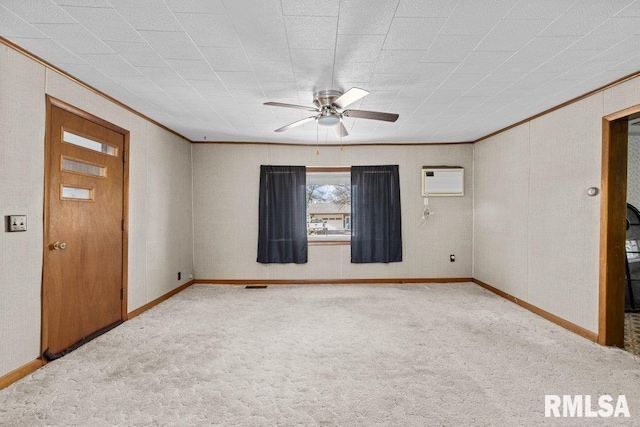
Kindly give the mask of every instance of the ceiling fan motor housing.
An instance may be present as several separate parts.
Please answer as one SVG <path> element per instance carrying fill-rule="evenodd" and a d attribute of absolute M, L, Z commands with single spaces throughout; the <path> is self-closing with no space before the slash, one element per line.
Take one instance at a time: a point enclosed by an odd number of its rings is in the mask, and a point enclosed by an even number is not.
<path fill-rule="evenodd" d="M 332 105 L 332 104 L 338 97 L 342 95 L 342 92 L 334 90 L 325 90 L 314 93 L 314 103 L 321 111 L 316 120 L 319 125 L 330 127 L 337 125 L 341 122 L 341 116 Z"/>
<path fill-rule="evenodd" d="M 314 93 L 314 103 L 317 107 L 321 109 L 326 108 L 331 108 L 331 104 L 339 97 L 344 93 L 336 90 L 324 90 L 320 91 Z"/>

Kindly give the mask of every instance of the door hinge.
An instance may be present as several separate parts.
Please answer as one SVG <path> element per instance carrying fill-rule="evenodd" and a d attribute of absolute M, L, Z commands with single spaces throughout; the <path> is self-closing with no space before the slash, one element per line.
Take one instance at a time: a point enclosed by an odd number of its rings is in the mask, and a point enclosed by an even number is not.
<path fill-rule="evenodd" d="M 124 300 L 125 293 L 124 288 L 121 288 L 121 291 L 120 296 L 121 300 Z"/>
<path fill-rule="evenodd" d="M 124 231 L 125 229 L 125 222 L 124 218 L 121 222 L 121 230 Z"/>
<path fill-rule="evenodd" d="M 127 152 L 123 150 L 123 162 L 127 162 L 128 156 L 128 152 Z"/>

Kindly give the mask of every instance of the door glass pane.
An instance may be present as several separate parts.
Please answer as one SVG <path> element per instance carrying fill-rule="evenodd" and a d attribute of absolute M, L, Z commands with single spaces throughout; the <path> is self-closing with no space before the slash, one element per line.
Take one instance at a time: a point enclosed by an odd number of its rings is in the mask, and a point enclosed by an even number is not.
<path fill-rule="evenodd" d="M 80 161 L 80 160 L 73 159 L 65 157 L 62 157 L 62 170 L 100 177 L 106 177 L 107 168 L 105 167 Z"/>
<path fill-rule="evenodd" d="M 116 156 L 117 154 L 116 148 L 100 142 L 92 140 L 65 130 L 63 133 L 63 141 L 68 143 L 88 149 L 94 151 L 106 154 L 112 156 Z"/>
<path fill-rule="evenodd" d="M 93 190 L 89 188 L 77 187 L 62 185 L 61 195 L 62 199 L 85 200 L 93 200 Z"/>

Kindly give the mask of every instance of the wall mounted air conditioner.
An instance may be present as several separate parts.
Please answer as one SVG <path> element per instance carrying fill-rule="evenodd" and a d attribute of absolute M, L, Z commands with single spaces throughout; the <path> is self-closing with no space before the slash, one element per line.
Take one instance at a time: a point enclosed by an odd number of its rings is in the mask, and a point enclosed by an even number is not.
<path fill-rule="evenodd" d="M 422 197 L 443 196 L 464 196 L 464 168 L 456 166 L 423 166 L 422 171 Z"/>

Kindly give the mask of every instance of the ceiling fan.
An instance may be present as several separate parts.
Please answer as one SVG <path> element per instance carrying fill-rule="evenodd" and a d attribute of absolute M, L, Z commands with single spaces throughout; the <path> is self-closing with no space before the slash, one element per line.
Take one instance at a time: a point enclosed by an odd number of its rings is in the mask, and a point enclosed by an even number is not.
<path fill-rule="evenodd" d="M 316 106 L 316 108 L 299 105 L 274 102 L 265 102 L 264 105 L 292 108 L 300 109 L 317 113 L 317 114 L 297 121 L 275 130 L 275 132 L 281 132 L 304 124 L 315 120 L 319 125 L 333 127 L 339 137 L 346 137 L 348 133 L 342 121 L 343 117 L 348 117 L 395 122 L 399 116 L 398 114 L 353 109 L 344 109 L 349 105 L 361 99 L 370 93 L 368 91 L 354 87 L 343 93 L 336 90 L 324 90 L 315 93 L 313 102 Z"/>

